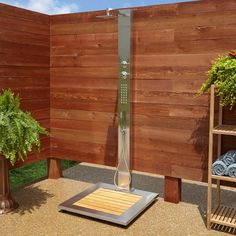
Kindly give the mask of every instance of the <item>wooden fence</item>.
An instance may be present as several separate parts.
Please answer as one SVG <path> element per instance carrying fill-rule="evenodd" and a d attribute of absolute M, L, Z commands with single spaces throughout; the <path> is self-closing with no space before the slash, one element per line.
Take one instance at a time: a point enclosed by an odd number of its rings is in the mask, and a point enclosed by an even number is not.
<path fill-rule="evenodd" d="M 32 12 L 26 10 L 8 6 L 0 3 L 0 89 L 11 88 L 15 93 L 20 95 L 21 99 L 22 108 L 31 112 L 34 117 L 45 127 L 49 129 L 50 127 L 50 70 L 49 66 L 50 60 L 50 20 L 49 16 Z M 25 164 L 37 160 L 50 156 L 50 137 L 42 137 L 42 149 L 41 154 L 32 156 L 26 160 Z"/>
<path fill-rule="evenodd" d="M 104 20 L 96 18 L 97 15 L 103 15 L 105 11 L 48 16 L 19 9 L 0 4 L 0 31 L 1 35 L 0 60 L 0 79 L 2 88 L 10 87 L 15 91 L 19 92 L 22 98 L 23 108 L 31 110 L 33 114 L 42 124 L 51 129 L 50 149 L 49 153 L 49 138 L 44 139 L 44 148 L 51 157 L 111 165 L 116 165 L 117 157 L 117 46 L 117 20 Z M 132 80 L 133 97 L 132 102 L 133 113 L 132 156 L 132 169 L 150 172 L 173 177 L 200 180 L 206 180 L 208 133 L 209 98 L 207 94 L 196 99 L 195 94 L 207 77 L 206 73 L 212 60 L 220 54 L 235 47 L 236 33 L 236 1 L 207 0 L 184 3 L 137 8 L 133 8 L 133 20 L 132 39 L 133 43 L 132 64 L 133 75 Z"/>
<path fill-rule="evenodd" d="M 133 169 L 151 172 L 175 177 L 198 180 L 205 180 L 207 165 L 208 123 L 209 102 L 207 94 L 196 99 L 195 94 L 206 79 L 206 74 L 212 60 L 220 54 L 235 47 L 236 31 L 236 1 L 198 1 L 194 2 L 156 6 L 133 9 L 133 67 L 133 101 L 133 132 L 132 165 Z M 117 160 L 117 119 L 116 115 L 117 107 L 117 20 L 102 20 L 95 17 L 105 12 L 92 12 L 75 14 L 51 16 L 51 130 L 52 134 L 51 145 L 51 152 L 53 156 L 109 165 L 115 165 Z"/>

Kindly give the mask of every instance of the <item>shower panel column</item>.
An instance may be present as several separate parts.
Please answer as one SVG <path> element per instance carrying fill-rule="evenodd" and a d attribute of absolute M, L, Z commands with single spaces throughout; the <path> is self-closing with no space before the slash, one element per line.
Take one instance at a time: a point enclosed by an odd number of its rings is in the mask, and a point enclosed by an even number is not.
<path fill-rule="evenodd" d="M 130 160 L 131 153 L 130 148 L 131 120 L 131 61 L 130 57 L 131 53 L 131 15 L 132 13 L 130 9 L 125 10 L 119 10 L 118 19 L 118 53 L 119 59 L 118 63 L 119 67 L 118 82 L 118 141 L 118 169 L 117 184 L 119 188 L 123 189 L 130 190 L 131 186 Z"/>

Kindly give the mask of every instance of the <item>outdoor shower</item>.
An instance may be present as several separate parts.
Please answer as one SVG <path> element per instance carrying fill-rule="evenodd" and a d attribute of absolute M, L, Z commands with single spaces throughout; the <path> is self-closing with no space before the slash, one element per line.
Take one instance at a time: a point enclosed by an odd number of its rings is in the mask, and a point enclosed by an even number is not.
<path fill-rule="evenodd" d="M 102 183 L 98 183 L 79 194 L 59 205 L 59 209 L 84 215 L 123 225 L 127 225 L 137 216 L 149 206 L 158 196 L 158 194 L 131 188 L 132 179 L 130 169 L 130 164 L 131 150 L 130 146 L 131 142 L 130 138 L 131 136 L 131 80 L 132 76 L 131 71 L 131 51 L 132 47 L 131 42 L 132 11 L 129 9 L 119 10 L 117 16 L 110 13 L 111 9 L 107 9 L 105 15 L 97 16 L 97 18 L 104 19 L 113 19 L 118 18 L 118 113 L 118 162 L 114 177 L 114 185 Z"/>
<path fill-rule="evenodd" d="M 119 189 L 123 189 L 130 190 L 131 186 L 130 159 L 130 139 L 131 111 L 131 107 L 130 103 L 131 99 L 131 62 L 130 58 L 131 52 L 131 10 L 125 10 L 119 11 L 118 20 L 118 162 L 117 169 L 114 176 L 114 183 Z"/>
<path fill-rule="evenodd" d="M 130 89 L 131 83 L 131 70 L 130 68 L 131 64 L 130 60 L 131 50 L 131 10 L 120 10 L 118 14 L 118 78 L 118 163 L 116 171 L 114 177 L 114 184 L 118 189 L 123 190 L 130 190 L 131 186 L 130 158 L 131 153 L 130 150 L 130 135 L 131 115 L 130 117 L 131 109 L 130 103 L 131 99 L 131 93 Z M 97 18 L 108 19 L 113 19 L 117 17 L 109 12 L 113 9 L 108 8 L 105 15 L 97 16 Z"/>

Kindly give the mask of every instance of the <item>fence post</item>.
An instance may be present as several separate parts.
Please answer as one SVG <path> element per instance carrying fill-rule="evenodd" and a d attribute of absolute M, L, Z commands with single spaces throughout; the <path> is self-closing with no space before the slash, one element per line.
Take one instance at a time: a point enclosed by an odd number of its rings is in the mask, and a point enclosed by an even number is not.
<path fill-rule="evenodd" d="M 180 178 L 171 177 L 167 176 L 165 176 L 165 185 L 164 196 L 164 200 L 170 202 L 175 203 L 179 203 L 181 200 L 181 188 L 182 182 Z"/>
<path fill-rule="evenodd" d="M 62 171 L 61 160 L 56 158 L 49 158 L 48 161 L 48 178 L 52 179 L 56 179 L 62 177 Z"/>

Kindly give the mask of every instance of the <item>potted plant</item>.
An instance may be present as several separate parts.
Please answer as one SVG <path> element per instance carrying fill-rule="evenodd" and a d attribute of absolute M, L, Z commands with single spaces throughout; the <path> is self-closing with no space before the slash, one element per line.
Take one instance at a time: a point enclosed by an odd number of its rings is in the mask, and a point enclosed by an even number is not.
<path fill-rule="evenodd" d="M 11 196 L 10 191 L 9 185 L 8 168 L 8 164 L 14 165 L 16 161 L 21 160 L 23 161 L 29 152 L 31 152 L 35 147 L 38 151 L 40 148 L 40 134 L 48 134 L 48 132 L 33 118 L 29 112 L 25 112 L 20 109 L 20 101 L 19 96 L 14 96 L 11 90 L 4 90 L 0 95 L 0 215 L 11 211 L 17 208 L 18 205 Z"/>
<path fill-rule="evenodd" d="M 228 55 L 218 57 L 213 63 L 208 73 L 208 78 L 205 83 L 204 82 L 198 93 L 198 95 L 200 95 L 206 92 L 212 86 L 210 85 L 215 85 L 215 94 L 219 97 L 219 101 L 221 106 L 228 106 L 231 110 L 236 101 L 236 50 L 235 50 L 228 52 Z"/>

